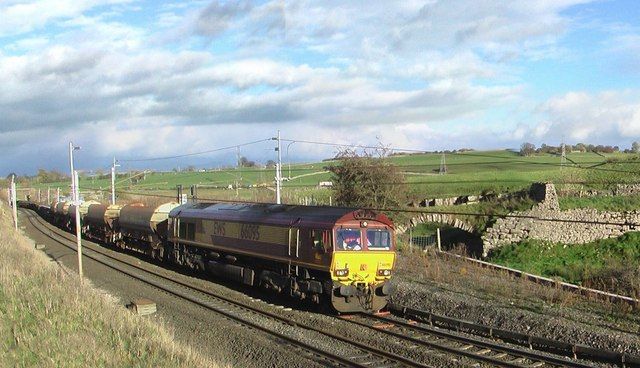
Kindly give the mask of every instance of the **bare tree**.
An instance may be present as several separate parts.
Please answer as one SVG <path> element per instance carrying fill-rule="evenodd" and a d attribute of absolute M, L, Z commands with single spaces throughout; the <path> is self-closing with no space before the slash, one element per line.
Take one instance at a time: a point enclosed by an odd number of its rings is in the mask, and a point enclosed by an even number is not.
<path fill-rule="evenodd" d="M 366 207 L 394 207 L 401 206 L 406 200 L 404 178 L 395 166 L 382 158 L 387 155 L 376 150 L 378 155 L 383 157 L 377 158 L 366 152 L 360 155 L 353 150 L 347 149 L 340 152 L 336 157 L 340 163 L 326 167 L 332 174 L 333 190 L 335 198 L 337 204 L 345 206 Z"/>
<path fill-rule="evenodd" d="M 534 144 L 526 142 L 522 144 L 520 150 L 520 155 L 525 156 L 530 156 L 534 153 L 536 149 Z"/>

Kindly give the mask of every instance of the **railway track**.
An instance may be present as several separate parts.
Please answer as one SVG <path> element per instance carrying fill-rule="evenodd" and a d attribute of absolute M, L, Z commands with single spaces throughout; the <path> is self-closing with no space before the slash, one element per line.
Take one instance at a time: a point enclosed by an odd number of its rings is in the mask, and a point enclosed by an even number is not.
<path fill-rule="evenodd" d="M 179 298 L 186 300 L 249 328 L 270 335 L 287 348 L 292 349 L 301 356 L 325 366 L 337 367 L 426 367 L 422 363 L 354 341 L 316 327 L 293 321 L 291 319 L 250 306 L 242 304 L 229 298 L 214 294 L 208 290 L 169 277 L 131 262 L 112 256 L 106 251 L 83 241 L 83 255 L 103 265 Z M 334 346 L 341 346 L 345 353 L 341 354 L 324 350 L 301 341 L 289 334 L 268 328 L 254 321 L 255 316 L 277 322 L 285 330 L 297 329 L 321 335 L 334 341 Z M 75 236 L 62 231 L 45 222 L 35 212 L 23 210 L 32 226 L 50 239 L 66 247 L 75 251 Z"/>
<path fill-rule="evenodd" d="M 181 299 L 191 302 L 246 327 L 270 335 L 286 348 L 290 349 L 300 356 L 325 366 L 358 367 L 423 367 L 427 365 L 401 355 L 374 347 L 367 343 L 359 342 L 302 322 L 296 322 L 289 318 L 238 302 L 197 286 L 186 283 L 120 257 L 112 255 L 110 251 L 89 242 L 83 241 L 86 257 Z M 477 362 L 475 365 L 509 367 L 594 367 L 589 364 L 524 348 L 513 347 L 476 336 L 458 334 L 397 317 L 365 314 L 358 314 L 343 318 L 347 322 L 367 330 L 392 336 L 396 346 L 400 345 L 409 350 L 420 349 L 453 357 L 463 357 L 466 361 Z M 51 239 L 75 251 L 75 237 L 49 224 L 32 211 L 25 211 L 26 216 L 34 228 Z M 301 341 L 292 334 L 273 330 L 255 322 L 256 319 L 267 319 L 280 325 L 282 329 L 291 332 L 292 329 L 306 333 L 320 335 L 332 342 L 331 346 L 341 345 L 341 353 L 330 351 Z M 362 333 L 363 336 L 371 333 Z"/>
<path fill-rule="evenodd" d="M 551 355 L 488 341 L 472 336 L 462 335 L 421 324 L 415 321 L 404 321 L 398 318 L 383 315 L 358 314 L 342 317 L 346 320 L 363 327 L 369 328 L 391 336 L 411 342 L 416 345 L 468 358 L 482 363 L 500 367 L 593 367 L 593 365 L 567 359 L 563 357 L 555 357 Z"/>

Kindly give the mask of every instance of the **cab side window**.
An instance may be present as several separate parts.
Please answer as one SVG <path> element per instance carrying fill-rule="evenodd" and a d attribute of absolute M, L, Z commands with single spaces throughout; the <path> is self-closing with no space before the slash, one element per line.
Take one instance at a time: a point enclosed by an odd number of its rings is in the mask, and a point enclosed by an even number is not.
<path fill-rule="evenodd" d="M 311 232 L 312 242 L 314 250 L 320 252 L 325 253 L 331 251 L 331 232 L 327 230 L 312 230 Z"/>
<path fill-rule="evenodd" d="M 195 223 L 187 222 L 181 220 L 179 224 L 179 236 L 181 239 L 188 240 L 195 240 L 195 230 L 196 228 Z"/>

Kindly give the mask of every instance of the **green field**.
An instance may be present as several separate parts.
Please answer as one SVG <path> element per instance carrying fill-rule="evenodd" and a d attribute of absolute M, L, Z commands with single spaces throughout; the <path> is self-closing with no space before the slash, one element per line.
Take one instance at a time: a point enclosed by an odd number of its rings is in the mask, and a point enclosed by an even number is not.
<path fill-rule="evenodd" d="M 475 195 L 488 192 L 511 192 L 527 188 L 534 182 L 553 181 L 559 188 L 568 187 L 582 189 L 601 188 L 616 182 L 629 182 L 637 180 L 637 175 L 629 172 L 636 172 L 640 167 L 634 155 L 618 153 L 604 155 L 592 153 L 571 153 L 567 155 L 567 166 L 560 167 L 560 157 L 546 153 L 523 158 L 513 151 L 493 151 L 454 153 L 446 155 L 447 175 L 438 175 L 442 155 L 437 153 L 392 156 L 385 159 L 397 166 L 404 175 L 409 201 L 419 201 L 425 198 L 439 198 L 463 195 Z M 231 199 L 267 201 L 275 197 L 273 181 L 274 169 L 255 168 L 225 169 L 190 172 L 152 172 L 130 179 L 133 173 L 119 174 L 116 188 L 122 195 L 134 192 L 149 193 L 159 193 L 169 196 L 175 195 L 175 187 L 180 184 L 187 188 L 197 184 L 199 197 L 211 199 Z M 287 203 L 302 203 L 306 200 L 310 203 L 328 204 L 331 191 L 325 188 L 318 188 L 318 182 L 331 181 L 331 175 L 325 168 L 330 162 L 283 165 L 283 200 Z M 110 178 L 85 177 L 80 180 L 81 188 L 109 190 Z M 68 187 L 68 182 L 55 183 L 34 183 L 33 187 L 42 189 L 60 187 L 64 192 Z M 237 182 L 240 186 L 240 190 L 228 189 Z"/>

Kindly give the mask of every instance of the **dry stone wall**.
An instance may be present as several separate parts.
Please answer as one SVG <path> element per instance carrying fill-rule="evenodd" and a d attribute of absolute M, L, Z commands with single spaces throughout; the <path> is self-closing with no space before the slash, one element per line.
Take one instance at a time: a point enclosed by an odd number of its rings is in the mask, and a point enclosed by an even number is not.
<path fill-rule="evenodd" d="M 614 191 L 614 195 L 628 196 L 632 195 L 636 195 L 640 194 L 640 184 L 618 184 L 615 190 Z"/>
<path fill-rule="evenodd" d="M 640 211 L 613 212 L 590 209 L 576 209 L 565 211 L 560 211 L 555 190 L 553 184 L 544 184 L 544 200 L 528 211 L 511 213 L 516 217 L 499 218 L 494 225 L 486 231 L 483 237 L 483 255 L 487 256 L 489 252 L 496 248 L 526 239 L 535 239 L 567 244 L 582 244 L 602 239 L 620 236 L 626 232 L 640 230 Z M 534 189 L 532 186 L 532 197 Z M 539 186 L 537 190 L 541 193 Z"/>

